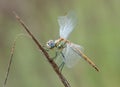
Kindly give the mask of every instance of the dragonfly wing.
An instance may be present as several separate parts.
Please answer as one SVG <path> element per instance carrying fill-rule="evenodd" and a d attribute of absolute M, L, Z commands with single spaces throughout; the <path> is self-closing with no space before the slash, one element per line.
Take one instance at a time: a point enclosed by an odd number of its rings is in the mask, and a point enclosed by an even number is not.
<path fill-rule="evenodd" d="M 67 44 L 67 47 L 62 50 L 64 51 L 62 51 L 64 55 L 64 59 L 63 60 L 65 63 L 67 67 L 71 68 L 72 67 L 80 60 L 81 56 L 72 49 L 73 46 L 82 51 L 84 49 L 79 45 L 75 44 L 71 43 L 72 44 Z"/>
<path fill-rule="evenodd" d="M 72 31 L 76 25 L 77 24 L 77 20 L 76 16 L 74 12 L 70 12 L 65 16 L 61 16 L 58 18 L 58 22 L 60 27 L 60 37 L 66 39 L 67 39 L 69 35 Z"/>
<path fill-rule="evenodd" d="M 93 61 L 89 59 L 91 58 L 87 57 L 77 46 L 76 44 L 76 46 L 74 45 L 72 45 L 71 48 L 73 51 L 74 49 L 74 53 L 75 52 L 85 60 L 95 69 L 98 71 L 99 71 L 98 67 L 93 63 L 95 62 L 91 62 Z M 78 45 L 78 46 L 79 46 L 80 45 Z"/>

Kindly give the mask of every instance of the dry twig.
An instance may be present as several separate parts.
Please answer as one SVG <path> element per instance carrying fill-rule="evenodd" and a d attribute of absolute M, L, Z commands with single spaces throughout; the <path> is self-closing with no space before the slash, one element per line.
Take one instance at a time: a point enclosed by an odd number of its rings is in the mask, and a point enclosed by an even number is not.
<path fill-rule="evenodd" d="M 8 77 L 10 70 L 12 62 L 14 52 L 15 44 L 16 41 L 14 41 L 11 51 L 10 60 L 9 61 L 7 70 L 5 78 L 3 85 L 3 87 L 5 87 L 7 82 Z"/>
<path fill-rule="evenodd" d="M 57 65 L 54 61 L 55 60 L 51 59 L 49 55 L 46 51 L 37 40 L 29 30 L 29 29 L 21 19 L 15 12 L 13 12 L 15 16 L 18 21 L 24 28 L 30 36 L 37 46 L 38 46 L 39 50 L 41 50 L 45 56 L 45 57 L 51 65 L 54 70 L 59 77 L 64 86 L 65 87 L 71 87 L 67 80 L 66 79 L 59 70 L 58 66 Z M 5 77 L 4 87 L 6 84 L 7 79 Z M 8 68 L 7 76 L 8 76 L 9 70 Z M 13 57 L 13 54 L 12 55 Z M 10 62 L 10 64 L 11 64 L 11 63 Z"/>

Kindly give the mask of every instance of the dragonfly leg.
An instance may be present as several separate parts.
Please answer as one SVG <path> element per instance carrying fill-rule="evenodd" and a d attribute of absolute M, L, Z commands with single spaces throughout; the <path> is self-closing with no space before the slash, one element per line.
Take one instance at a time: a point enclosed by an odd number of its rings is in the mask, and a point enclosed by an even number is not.
<path fill-rule="evenodd" d="M 64 61 L 59 65 L 59 70 L 62 71 L 65 64 Z"/>
<path fill-rule="evenodd" d="M 61 72 L 63 68 L 65 64 L 65 63 L 63 60 L 59 67 L 59 69 Z M 63 53 L 61 52 L 62 57 L 65 59 L 65 57 Z"/>
<path fill-rule="evenodd" d="M 65 59 L 65 57 L 63 53 L 61 52 L 60 52 L 63 58 Z"/>
<path fill-rule="evenodd" d="M 51 57 L 51 59 L 55 60 L 57 58 L 58 54 L 58 52 L 55 52 L 55 56 Z M 49 52 L 50 51 L 47 47 L 43 45 L 42 47 L 46 50 L 45 51 Z"/>
<path fill-rule="evenodd" d="M 42 46 L 45 50 L 46 51 L 48 52 L 50 50 L 45 46 L 44 45 Z"/>
<path fill-rule="evenodd" d="M 54 60 L 57 58 L 58 54 L 57 50 L 55 53 L 55 56 L 51 58 Z"/>

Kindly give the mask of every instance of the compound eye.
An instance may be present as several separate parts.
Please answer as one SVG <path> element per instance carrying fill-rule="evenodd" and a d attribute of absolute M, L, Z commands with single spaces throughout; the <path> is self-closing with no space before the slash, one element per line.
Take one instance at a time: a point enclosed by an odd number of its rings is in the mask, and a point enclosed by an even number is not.
<path fill-rule="evenodd" d="M 55 47 L 55 44 L 53 40 L 49 40 L 47 43 L 47 47 L 50 49 Z"/>

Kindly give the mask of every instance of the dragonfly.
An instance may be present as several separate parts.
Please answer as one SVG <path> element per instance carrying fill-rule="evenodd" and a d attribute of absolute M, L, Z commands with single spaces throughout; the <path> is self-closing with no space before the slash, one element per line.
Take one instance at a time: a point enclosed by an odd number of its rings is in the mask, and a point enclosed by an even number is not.
<path fill-rule="evenodd" d="M 69 68 L 73 67 L 80 59 L 81 58 L 82 58 L 86 61 L 97 71 L 99 71 L 98 67 L 93 63 L 95 62 L 91 62 L 93 61 L 85 55 L 82 50 L 83 50 L 83 47 L 79 45 L 73 43 L 68 40 L 68 38 L 70 34 L 74 29 L 77 23 L 77 18 L 74 12 L 69 12 L 67 15 L 58 17 L 58 23 L 60 28 L 59 31 L 60 38 L 59 38 L 56 40 L 49 40 L 46 45 L 48 49 L 52 50 L 53 49 L 55 48 L 60 51 L 60 56 L 61 54 L 63 59 L 63 63 L 61 64 L 65 65 L 64 64 Z"/>

